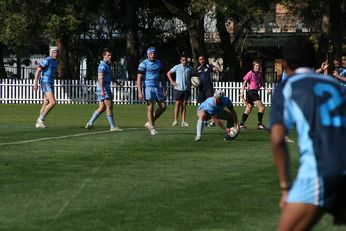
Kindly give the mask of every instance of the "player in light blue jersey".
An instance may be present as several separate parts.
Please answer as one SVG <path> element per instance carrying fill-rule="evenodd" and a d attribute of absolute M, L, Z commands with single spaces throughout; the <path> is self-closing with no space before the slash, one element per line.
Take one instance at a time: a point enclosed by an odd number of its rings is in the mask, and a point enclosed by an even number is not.
<path fill-rule="evenodd" d="M 196 142 L 201 140 L 204 126 L 204 122 L 212 118 L 215 122 L 219 126 L 226 131 L 225 140 L 229 140 L 233 138 L 228 136 L 231 127 L 236 126 L 238 130 L 240 129 L 237 115 L 234 109 L 231 101 L 228 97 L 224 96 L 224 93 L 220 90 L 216 90 L 213 96 L 208 98 L 198 107 L 197 114 L 198 118 L 197 125 L 197 133 L 195 139 Z M 227 121 L 227 127 L 224 126 L 220 119 Z M 226 106 L 228 110 L 223 110 Z"/>
<path fill-rule="evenodd" d="M 111 69 L 110 64 L 112 56 L 111 52 L 107 49 L 105 49 L 102 54 L 103 58 L 98 67 L 98 74 L 97 91 L 97 95 L 99 103 L 99 107 L 93 114 L 90 119 L 87 123 L 85 127 L 90 130 L 94 128 L 93 125 L 97 118 L 106 110 L 107 117 L 110 127 L 110 131 L 123 131 L 118 127 L 117 127 L 114 120 L 113 111 L 113 94 L 111 90 Z"/>
<path fill-rule="evenodd" d="M 346 139 L 346 90 L 334 78 L 327 78 L 321 74 L 316 74 L 313 69 L 315 52 L 313 45 L 308 39 L 299 37 L 288 40 L 282 50 L 283 65 L 288 76 L 287 80 L 277 86 L 273 99 L 270 120 L 271 138 L 273 157 L 278 170 L 281 192 L 280 205 L 282 209 L 278 230 L 311 230 L 325 212 L 329 212 L 334 218 L 334 222 L 338 224 L 346 224 L 346 160 L 344 143 Z M 284 137 L 294 125 L 298 134 L 299 166 L 296 178 L 292 185 L 290 173 L 290 165 L 288 148 Z"/>
<path fill-rule="evenodd" d="M 147 107 L 147 122 L 145 126 L 150 132 L 151 135 L 155 135 L 159 133 L 154 126 L 155 121 L 162 115 L 166 108 L 166 93 L 164 93 L 163 89 L 160 85 L 160 83 L 163 79 L 162 70 L 162 65 L 161 61 L 157 59 L 157 53 L 155 47 L 151 47 L 147 49 L 147 59 L 140 63 L 138 69 L 137 82 L 138 96 L 139 100 L 145 100 Z M 154 114 L 154 106 L 156 102 L 159 107 Z"/>
<path fill-rule="evenodd" d="M 194 72 L 193 68 L 188 64 L 186 55 L 181 55 L 180 60 L 181 63 L 174 66 L 171 70 L 167 72 L 167 76 L 174 88 L 175 102 L 176 100 L 174 111 L 174 120 L 171 126 L 176 126 L 178 123 L 178 118 L 180 107 L 181 109 L 181 115 L 182 119 L 181 126 L 186 127 L 190 125 L 186 121 L 186 105 L 191 93 L 191 84 L 190 80 Z M 175 73 L 176 77 L 174 81 L 172 74 Z"/>
<path fill-rule="evenodd" d="M 38 82 L 40 82 L 41 90 L 44 96 L 44 100 L 40 110 L 39 118 L 38 116 L 36 123 L 36 128 L 47 128 L 44 122 L 46 117 L 48 114 L 56 104 L 56 100 L 54 94 L 54 80 L 57 72 L 58 62 L 57 64 L 58 48 L 54 46 L 50 48 L 50 56 L 46 57 L 40 64 L 37 68 L 35 73 L 34 86 L 35 93 L 38 89 Z"/>

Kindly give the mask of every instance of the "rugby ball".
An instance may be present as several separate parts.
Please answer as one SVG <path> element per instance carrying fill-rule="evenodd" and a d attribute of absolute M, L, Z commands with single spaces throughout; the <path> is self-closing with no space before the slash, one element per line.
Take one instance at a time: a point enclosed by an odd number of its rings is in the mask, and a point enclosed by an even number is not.
<path fill-rule="evenodd" d="M 200 80 L 198 76 L 195 76 L 191 77 L 191 83 L 193 86 L 198 87 L 200 86 Z"/>
<path fill-rule="evenodd" d="M 229 134 L 228 135 L 233 138 L 234 138 L 239 134 L 239 130 L 235 127 L 231 127 L 230 130 Z"/>

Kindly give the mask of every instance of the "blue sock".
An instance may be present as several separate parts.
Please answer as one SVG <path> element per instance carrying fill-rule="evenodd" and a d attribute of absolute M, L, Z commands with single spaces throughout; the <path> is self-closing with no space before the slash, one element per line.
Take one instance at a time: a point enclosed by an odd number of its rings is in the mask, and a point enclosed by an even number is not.
<path fill-rule="evenodd" d="M 204 125 L 204 121 L 202 120 L 198 120 L 197 123 L 197 137 L 201 137 L 203 131 Z"/>
<path fill-rule="evenodd" d="M 97 111 L 95 111 L 92 116 L 88 123 L 89 125 L 93 125 L 97 118 L 99 117 L 100 113 Z"/>
<path fill-rule="evenodd" d="M 116 127 L 115 124 L 114 120 L 113 115 L 107 115 L 107 118 L 111 128 L 115 128 Z"/>

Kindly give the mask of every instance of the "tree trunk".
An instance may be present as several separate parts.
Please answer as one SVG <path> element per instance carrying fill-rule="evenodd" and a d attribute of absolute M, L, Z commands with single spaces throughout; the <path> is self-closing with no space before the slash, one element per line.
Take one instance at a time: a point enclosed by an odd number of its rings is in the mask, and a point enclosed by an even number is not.
<path fill-rule="evenodd" d="M 198 57 L 199 55 L 203 55 L 207 56 L 207 54 L 204 41 L 204 20 L 197 17 L 191 17 L 189 21 L 184 23 L 187 23 L 187 28 L 189 32 L 190 38 L 190 43 L 195 67 L 196 66 L 198 65 Z"/>
<path fill-rule="evenodd" d="M 0 43 L 0 79 L 4 79 L 7 78 L 6 71 L 4 66 L 3 55 L 2 51 L 3 45 L 4 44 Z"/>
<path fill-rule="evenodd" d="M 137 76 L 137 72 L 139 59 L 138 50 L 137 26 L 137 17 L 136 12 L 137 8 L 135 0 L 128 0 L 126 5 L 127 17 L 126 23 L 127 27 L 126 41 L 127 57 L 127 66 L 128 78 L 131 80 L 136 80 Z"/>
<path fill-rule="evenodd" d="M 56 45 L 57 45 L 59 49 L 58 64 L 58 72 L 59 76 L 57 76 L 58 78 L 63 79 L 79 79 L 79 59 L 78 54 L 73 54 L 72 51 L 71 47 L 72 47 L 70 42 L 71 38 L 65 35 L 64 35 L 57 39 Z"/>
<path fill-rule="evenodd" d="M 342 49 L 342 42 L 343 34 L 342 23 L 342 14 L 341 7 L 342 1 L 340 0 L 333 0 L 329 2 L 329 12 L 334 12 L 330 14 L 330 34 L 332 45 L 332 52 L 335 56 L 340 58 L 341 57 L 343 52 Z"/>
<path fill-rule="evenodd" d="M 217 24 L 216 24 L 219 35 L 221 41 L 221 45 L 223 52 L 224 50 L 223 57 L 223 66 L 224 68 L 229 67 L 231 71 L 226 74 L 226 81 L 238 81 L 238 79 L 240 75 L 240 68 L 239 61 L 236 55 L 236 51 L 235 44 L 231 42 L 231 37 L 225 25 L 225 20 L 223 15 L 219 13 L 218 12 L 216 16 L 217 22 Z"/>
<path fill-rule="evenodd" d="M 321 34 L 318 40 L 318 47 L 316 56 L 317 65 L 316 63 L 316 68 L 319 68 L 322 62 L 326 61 L 328 52 L 329 42 L 329 24 L 330 20 L 329 17 L 329 13 L 327 9 L 326 11 L 322 18 L 321 29 Z"/>

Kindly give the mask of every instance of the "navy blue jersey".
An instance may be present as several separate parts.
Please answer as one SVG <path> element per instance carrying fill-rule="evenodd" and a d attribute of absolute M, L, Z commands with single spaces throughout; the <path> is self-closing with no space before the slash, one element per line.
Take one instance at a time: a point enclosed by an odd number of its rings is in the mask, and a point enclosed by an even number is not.
<path fill-rule="evenodd" d="M 199 89 L 201 91 L 205 91 L 209 89 L 213 89 L 213 84 L 212 80 L 211 71 L 212 70 L 214 66 L 210 64 L 203 64 L 205 65 L 200 65 L 197 69 L 197 73 L 199 77 L 201 83 Z"/>
<path fill-rule="evenodd" d="M 298 173 L 298 177 L 334 176 L 339 175 L 346 175 L 346 152 L 344 143 L 346 140 L 346 90 L 335 79 L 331 77 L 310 72 L 305 72 L 291 76 L 276 88 L 273 98 L 270 120 L 270 128 L 275 124 L 283 124 L 287 132 L 295 124 L 298 135 L 298 142 L 300 158 L 300 165 Z"/>

